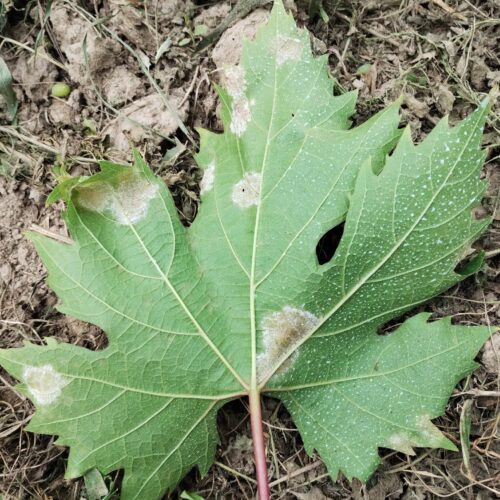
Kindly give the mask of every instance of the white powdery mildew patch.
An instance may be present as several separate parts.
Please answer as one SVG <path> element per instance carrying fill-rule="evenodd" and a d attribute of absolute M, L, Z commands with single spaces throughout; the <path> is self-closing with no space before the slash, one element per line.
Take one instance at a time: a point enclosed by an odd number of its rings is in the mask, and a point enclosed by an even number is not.
<path fill-rule="evenodd" d="M 278 35 L 275 40 L 275 46 L 274 46 L 277 65 L 280 66 L 289 61 L 295 61 L 300 59 L 302 54 L 303 48 L 303 44 L 301 40 L 281 35 Z"/>
<path fill-rule="evenodd" d="M 243 67 L 239 66 L 227 66 L 224 71 L 224 78 L 227 91 L 230 96 L 234 99 L 238 97 L 244 96 L 246 88 L 245 71 Z"/>
<path fill-rule="evenodd" d="M 263 340 L 263 350 L 259 355 L 257 359 L 257 366 L 259 375 L 263 376 L 274 368 L 277 362 L 299 341 L 314 330 L 320 319 L 308 311 L 289 306 L 285 306 L 282 310 L 271 314 L 265 317 L 262 322 Z M 293 363 L 297 355 L 297 350 L 280 366 L 276 373 L 281 374 L 288 370 Z"/>
<path fill-rule="evenodd" d="M 260 173 L 256 172 L 252 172 L 248 173 L 245 173 L 244 177 L 233 187 L 232 198 L 233 203 L 242 208 L 248 208 L 253 205 L 258 205 L 260 196 L 262 177 Z"/>
<path fill-rule="evenodd" d="M 107 184 L 101 184 L 83 187 L 78 190 L 78 203 L 86 209 L 101 213 L 105 211 L 109 211 L 113 214 L 116 221 L 123 225 L 133 224 L 143 219 L 147 214 L 150 202 L 156 195 L 159 188 L 157 184 L 153 184 L 142 178 L 137 176 L 122 180 L 117 187 L 113 188 Z"/>
<path fill-rule="evenodd" d="M 236 136 L 241 137 L 246 130 L 248 125 L 251 120 L 251 114 L 250 103 L 246 97 L 241 97 L 233 100 L 232 107 L 232 117 L 230 127 L 231 130 Z"/>
<path fill-rule="evenodd" d="M 429 446 L 438 447 L 442 445 L 446 438 L 442 434 L 439 430 L 431 421 L 431 416 L 427 415 L 422 415 L 417 417 L 417 426 L 422 435 L 427 441 Z"/>
<path fill-rule="evenodd" d="M 245 72 L 243 67 L 239 66 L 231 66 L 226 68 L 224 73 L 226 88 L 228 93 L 232 99 L 231 121 L 230 128 L 233 133 L 240 138 L 246 130 L 251 118 L 251 104 L 245 94 L 247 84 L 245 78 Z"/>
<path fill-rule="evenodd" d="M 27 386 L 35 402 L 39 405 L 48 405 L 56 401 L 62 393 L 62 389 L 70 382 L 56 371 L 54 369 L 51 365 L 47 364 L 39 367 L 34 367 L 30 366 L 26 367 L 23 373 L 23 380 Z"/>
<path fill-rule="evenodd" d="M 412 447 L 412 443 L 409 437 L 404 433 L 398 433 L 390 436 L 389 441 L 389 445 L 394 449 L 409 455 L 414 455 L 415 453 Z"/>
<path fill-rule="evenodd" d="M 150 201 L 156 196 L 159 188 L 158 184 L 152 184 L 141 178 L 136 178 L 122 182 L 115 190 L 115 195 L 113 202 L 112 210 L 116 218 L 119 223 L 125 225 L 138 222 L 146 216 L 149 206 Z"/>
<path fill-rule="evenodd" d="M 79 188 L 78 189 L 78 201 L 79 205 L 89 210 L 101 213 L 102 212 L 109 208 L 112 195 L 112 190 L 108 184 L 96 184 Z"/>
<path fill-rule="evenodd" d="M 215 177 L 215 163 L 212 161 L 204 171 L 203 177 L 200 183 L 200 194 L 202 195 L 212 190 L 214 185 Z"/>

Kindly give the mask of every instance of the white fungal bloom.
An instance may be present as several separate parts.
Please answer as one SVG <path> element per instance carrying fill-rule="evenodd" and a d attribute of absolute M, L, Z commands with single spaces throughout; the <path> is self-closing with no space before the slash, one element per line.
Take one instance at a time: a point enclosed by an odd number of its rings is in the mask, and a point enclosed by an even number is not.
<path fill-rule="evenodd" d="M 34 400 L 37 404 L 42 406 L 50 404 L 56 401 L 62 393 L 62 389 L 70 382 L 56 371 L 51 365 L 47 364 L 39 367 L 35 367 L 29 366 L 25 368 L 22 378 L 26 385 Z"/>
<path fill-rule="evenodd" d="M 240 138 L 246 130 L 249 123 L 251 119 L 251 113 L 250 104 L 247 98 L 243 96 L 239 98 L 234 99 L 232 105 L 232 118 L 230 126 L 232 132 Z"/>
<path fill-rule="evenodd" d="M 243 67 L 238 65 L 239 66 L 229 66 L 225 68 L 224 73 L 224 78 L 227 92 L 233 99 L 239 97 L 244 96 L 246 88 L 245 71 Z"/>
<path fill-rule="evenodd" d="M 225 69 L 224 74 L 226 87 L 228 94 L 232 97 L 231 122 L 230 127 L 232 132 L 240 138 L 246 130 L 251 118 L 251 104 L 245 94 L 247 84 L 245 78 L 245 69 L 241 66 L 230 66 Z"/>
<path fill-rule="evenodd" d="M 204 171 L 203 177 L 200 183 L 200 194 L 204 194 L 212 190 L 214 185 L 215 177 L 215 163 L 211 162 L 207 168 Z"/>
<path fill-rule="evenodd" d="M 280 66 L 289 61 L 299 60 L 302 54 L 303 48 L 303 44 L 301 40 L 281 35 L 278 35 L 275 40 L 275 51 L 276 61 L 279 67 Z"/>
<path fill-rule="evenodd" d="M 248 208 L 259 203 L 262 177 L 260 173 L 256 172 L 251 172 L 249 173 L 245 173 L 243 178 L 233 187 L 232 196 L 232 201 L 238 206 L 242 208 Z"/>
<path fill-rule="evenodd" d="M 389 444 L 391 448 L 404 453 L 408 455 L 414 455 L 415 453 L 412 447 L 412 443 L 409 437 L 404 433 L 399 433 L 397 434 L 393 434 L 389 439 Z"/>
<path fill-rule="evenodd" d="M 424 437 L 428 442 L 430 446 L 440 446 L 445 438 L 439 430 L 431 421 L 431 415 L 422 415 L 417 417 L 416 423 L 418 428 Z"/>
<path fill-rule="evenodd" d="M 118 222 L 124 225 L 136 223 L 144 218 L 147 214 L 150 202 L 157 194 L 159 187 L 157 184 L 153 184 L 142 178 L 136 178 L 129 181 L 122 182 L 115 191 L 115 196 L 112 210 Z"/>
<path fill-rule="evenodd" d="M 112 199 L 112 190 L 108 184 L 93 184 L 95 185 L 86 186 L 78 188 L 78 204 L 83 207 L 89 210 L 101 213 L 102 212 L 109 208 L 111 197 Z"/>
<path fill-rule="evenodd" d="M 114 188 L 108 184 L 98 184 L 86 186 L 78 188 L 78 203 L 86 209 L 101 213 L 108 211 L 112 213 L 116 221 L 123 225 L 133 224 L 143 219 L 147 214 L 150 202 L 157 194 L 159 188 L 157 184 L 151 183 L 142 177 L 134 176 L 123 180 Z"/>
<path fill-rule="evenodd" d="M 320 319 L 310 312 L 289 306 L 285 306 L 281 311 L 275 312 L 263 318 L 262 325 L 262 334 L 263 350 L 258 357 L 258 370 L 261 377 L 275 368 L 276 363 L 280 361 L 299 341 L 314 330 Z M 297 355 L 296 349 L 290 357 L 282 364 L 276 373 L 283 373 L 292 365 Z"/>

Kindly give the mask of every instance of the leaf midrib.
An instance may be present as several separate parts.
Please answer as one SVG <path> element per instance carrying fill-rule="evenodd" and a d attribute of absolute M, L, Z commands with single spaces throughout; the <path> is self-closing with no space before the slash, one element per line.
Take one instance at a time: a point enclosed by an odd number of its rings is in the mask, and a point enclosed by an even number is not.
<path fill-rule="evenodd" d="M 261 184 L 256 212 L 253 236 L 252 257 L 249 288 L 250 302 L 251 341 L 251 389 L 257 390 L 258 381 L 257 376 L 257 338 L 255 297 L 256 293 L 256 260 L 258 235 L 260 223 L 261 205 L 267 159 L 271 142 L 271 134 L 275 117 L 276 104 L 277 98 L 277 59 L 275 56 L 274 61 L 274 72 L 273 94 L 272 107 L 264 153 L 262 162 L 261 177 Z M 275 33 L 276 38 L 279 32 L 279 16 L 276 16 Z"/>

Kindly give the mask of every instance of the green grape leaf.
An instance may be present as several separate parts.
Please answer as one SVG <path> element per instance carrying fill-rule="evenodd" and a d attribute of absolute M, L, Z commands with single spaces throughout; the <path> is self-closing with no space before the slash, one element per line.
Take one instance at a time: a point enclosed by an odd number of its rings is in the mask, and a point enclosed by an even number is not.
<path fill-rule="evenodd" d="M 463 279 L 481 266 L 481 255 L 457 273 L 455 269 L 464 252 L 490 222 L 474 220 L 470 211 L 484 195 L 485 183 L 479 177 L 485 154 L 480 149 L 481 133 L 489 107 L 488 101 L 453 129 L 443 119 L 418 147 L 412 143 L 409 131 L 399 131 L 399 101 L 357 127 L 349 128 L 357 95 L 350 93 L 334 97 L 325 57 L 313 58 L 307 32 L 298 29 L 277 0 L 268 24 L 261 29 L 253 43 L 245 43 L 240 66 L 224 69 L 224 88 L 219 88 L 225 132 L 217 135 L 201 129 L 201 148 L 196 160 L 203 170 L 200 212 L 190 228 L 182 227 L 168 189 L 136 152 L 133 167 L 102 161 L 100 174 L 73 179 L 64 173 L 49 202 L 61 198 L 66 202 L 65 219 L 73 241 L 69 245 L 32 232 L 30 236 L 49 273 L 48 282 L 59 298 L 59 311 L 103 328 L 110 344 L 98 353 L 49 338 L 44 346 L 27 343 L 23 348 L 0 350 L 0 364 L 22 382 L 17 388 L 35 403 L 37 410 L 27 429 L 58 436 L 58 444 L 70 447 L 66 477 L 75 478 L 97 468 L 102 474 L 124 468 L 122 499 L 155 499 L 174 488 L 190 469 L 197 466 L 203 475 L 211 466 L 218 441 L 215 414 L 227 401 L 251 394 L 265 394 L 281 399 L 292 414 L 309 452 L 319 451 L 334 479 L 339 471 L 366 481 L 379 462 L 378 446 L 410 453 L 418 446 L 455 448 L 430 421 L 442 412 L 456 382 L 474 369 L 473 358 L 490 333 L 487 328 L 455 326 L 447 319 L 431 322 L 425 313 L 414 316 L 388 335 L 377 335 L 383 325 Z M 334 226 L 344 231 L 332 258 L 320 264 L 316 252 L 317 244 Z"/>

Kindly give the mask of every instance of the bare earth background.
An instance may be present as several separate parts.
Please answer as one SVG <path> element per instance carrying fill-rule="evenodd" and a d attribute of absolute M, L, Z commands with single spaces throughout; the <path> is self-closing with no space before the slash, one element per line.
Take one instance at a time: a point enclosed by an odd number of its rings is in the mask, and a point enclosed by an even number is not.
<path fill-rule="evenodd" d="M 136 145 L 173 191 L 181 218 L 187 223 L 197 214 L 199 174 L 193 161 L 195 126 L 220 130 L 213 81 L 219 81 L 218 68 L 238 61 L 241 35 L 253 36 L 256 26 L 267 18 L 269 5 L 257 9 L 222 36 L 219 42 L 198 53 L 194 50 L 204 35 L 220 26 L 235 5 L 235 1 L 193 0 L 33 0 L 4 2 L 8 21 L 0 37 L 0 52 L 11 71 L 20 107 L 14 125 L 0 101 L 0 347 L 19 347 L 24 339 L 40 344 L 47 335 L 93 349 L 103 348 L 107 340 L 99 329 L 55 312 L 56 298 L 44 283 L 45 271 L 23 232 L 33 225 L 65 236 L 58 205 L 47 209 L 43 203 L 54 185 L 52 165 L 63 165 L 73 173 L 91 173 L 96 167 L 94 159 L 105 158 L 127 162 L 131 144 Z M 500 84 L 500 0 L 324 0 L 324 19 L 309 16 L 312 1 L 286 1 L 299 23 L 311 30 L 314 51 L 329 54 L 331 74 L 338 80 L 337 91 L 360 89 L 357 124 L 403 94 L 403 123 L 411 123 L 414 139 L 420 141 L 445 113 L 453 124 L 472 110 L 489 91 Z M 463 453 L 421 449 L 412 457 L 382 449 L 383 463 L 367 485 L 330 480 L 318 456 L 308 458 L 291 418 L 277 401 L 267 399 L 264 412 L 273 498 L 320 500 L 325 498 L 356 499 L 428 499 L 439 498 L 486 499 L 500 496 L 499 394 L 500 336 L 498 332 L 477 357 L 481 367 L 455 389 L 445 415 L 436 422 Z M 66 450 L 54 445 L 52 437 L 34 435 L 23 430 L 33 412 L 32 405 L 13 390 L 14 380 L 0 371 L 0 499 L 88 499 L 83 482 L 63 479 Z M 485 269 L 425 306 L 436 317 L 452 315 L 456 323 L 499 325 L 500 217 L 498 213 L 500 180 L 499 161 L 500 106 L 496 102 L 487 127 L 483 145 L 490 148 L 484 174 L 491 185 L 477 216 L 494 215 L 493 227 L 473 246 L 486 252 Z M 214 465 L 205 479 L 193 470 L 172 497 L 187 489 L 208 498 L 253 498 L 255 494 L 249 424 L 244 401 L 225 406 L 219 417 L 221 442 Z M 459 418 L 466 418 L 469 404 L 471 415 L 470 447 L 459 435 Z M 50 96 L 51 87 L 56 81 L 69 83 L 72 93 L 65 99 Z M 104 478 L 114 499 L 120 484 L 120 472 Z"/>

